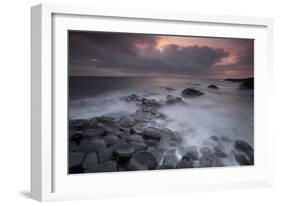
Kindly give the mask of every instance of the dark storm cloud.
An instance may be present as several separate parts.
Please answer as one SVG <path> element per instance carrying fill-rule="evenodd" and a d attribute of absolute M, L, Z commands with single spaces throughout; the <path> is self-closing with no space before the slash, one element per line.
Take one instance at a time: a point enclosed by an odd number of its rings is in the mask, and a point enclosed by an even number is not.
<path fill-rule="evenodd" d="M 229 57 L 229 53 L 221 48 L 216 48 L 209 46 L 200 46 L 196 45 L 190 46 L 181 46 L 174 44 L 165 45 L 161 50 L 157 48 L 157 43 L 159 36 L 136 34 L 108 33 L 97 32 L 69 32 L 69 61 L 70 75 L 127 75 L 148 75 L 152 74 L 171 75 L 214 75 L 217 73 L 216 69 L 235 68 L 239 65 L 251 65 L 253 61 L 251 52 L 247 53 L 241 53 L 236 63 L 228 66 L 215 66 L 224 58 Z"/>

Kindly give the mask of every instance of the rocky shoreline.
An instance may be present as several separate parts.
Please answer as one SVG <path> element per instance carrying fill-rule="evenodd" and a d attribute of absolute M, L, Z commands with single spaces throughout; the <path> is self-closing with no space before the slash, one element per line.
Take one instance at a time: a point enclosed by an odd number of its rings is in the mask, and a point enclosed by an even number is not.
<path fill-rule="evenodd" d="M 204 147 L 198 148 L 195 146 L 183 147 L 184 137 L 178 131 L 174 131 L 168 128 L 157 126 L 156 122 L 159 120 L 164 120 L 168 118 L 165 114 L 161 113 L 159 109 L 173 105 L 186 105 L 185 98 L 198 98 L 205 93 L 192 88 L 186 88 L 181 93 L 181 97 L 169 95 L 167 95 L 165 99 L 157 100 L 133 94 L 119 99 L 129 104 L 135 104 L 138 109 L 133 113 L 120 117 L 102 116 L 89 119 L 83 119 L 69 120 L 69 174 L 100 172 L 129 171 L 165 169 L 188 168 L 217 167 L 227 166 L 224 162 L 224 158 L 233 158 L 237 165 L 254 165 L 254 150 L 247 142 L 240 140 L 233 141 L 226 137 L 211 136 L 210 139 L 216 145 L 214 148 Z M 224 149 L 225 144 L 231 145 L 234 148 L 229 152 Z M 209 89 L 220 89 L 215 85 L 209 85 Z M 166 87 L 167 90 L 172 91 L 176 89 Z"/>

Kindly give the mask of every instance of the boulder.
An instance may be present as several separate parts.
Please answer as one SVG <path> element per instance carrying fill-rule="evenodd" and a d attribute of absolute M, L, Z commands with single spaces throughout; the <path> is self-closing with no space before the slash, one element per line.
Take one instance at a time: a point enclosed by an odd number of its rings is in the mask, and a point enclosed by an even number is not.
<path fill-rule="evenodd" d="M 173 91 L 177 89 L 175 89 L 170 87 L 166 87 L 164 88 L 168 91 Z"/>
<path fill-rule="evenodd" d="M 131 95 L 125 97 L 121 97 L 121 100 L 128 102 L 135 102 L 136 103 L 141 101 L 141 97 L 135 94 L 131 94 Z"/>
<path fill-rule="evenodd" d="M 138 152 L 137 152 L 133 155 L 128 164 L 128 170 L 134 171 L 135 170 L 153 170 L 157 168 L 157 163 L 156 159 L 150 152 L 146 151 L 140 151 Z"/>
<path fill-rule="evenodd" d="M 143 137 L 141 135 L 137 134 L 134 134 L 129 137 L 127 139 L 128 142 L 139 142 L 143 143 L 144 141 Z"/>
<path fill-rule="evenodd" d="M 129 143 L 135 150 L 136 151 L 146 150 L 147 146 L 145 143 L 141 142 L 131 142 Z"/>
<path fill-rule="evenodd" d="M 103 140 L 101 139 L 93 139 L 92 141 L 84 143 L 78 146 L 77 151 L 78 152 L 86 153 L 95 152 L 106 148 L 106 146 Z"/>
<path fill-rule="evenodd" d="M 202 168 L 205 167 L 211 167 L 213 162 L 212 161 L 210 158 L 204 155 L 200 157 L 199 162 L 199 166 L 197 166 Z"/>
<path fill-rule="evenodd" d="M 179 168 L 192 168 L 194 167 L 192 159 L 189 158 L 185 156 L 183 156 L 183 157 L 179 163 L 178 163 L 176 167 Z"/>
<path fill-rule="evenodd" d="M 161 148 L 155 147 L 148 147 L 147 150 L 147 152 L 150 152 L 155 158 L 159 166 L 161 164 L 164 156 L 165 150 Z"/>
<path fill-rule="evenodd" d="M 161 169 L 174 169 L 176 168 L 178 163 L 178 159 L 176 155 L 172 153 L 167 153 L 164 157 L 163 164 L 162 162 Z"/>
<path fill-rule="evenodd" d="M 199 152 L 197 150 L 196 146 L 190 146 L 192 147 L 188 147 L 185 149 L 186 151 L 183 157 L 185 157 L 187 159 L 194 160 L 198 160 L 199 158 Z"/>
<path fill-rule="evenodd" d="M 120 127 L 125 128 L 130 128 L 134 126 L 135 124 L 135 123 L 134 119 L 128 116 L 125 116 L 121 118 L 119 122 L 120 123 Z"/>
<path fill-rule="evenodd" d="M 95 171 L 98 172 L 113 172 L 118 171 L 117 167 L 117 163 L 114 161 L 109 161 L 98 165 Z"/>
<path fill-rule="evenodd" d="M 106 130 L 102 127 L 98 125 L 94 125 L 96 126 L 93 126 L 90 128 L 86 130 L 85 131 L 85 136 L 88 137 L 99 137 L 103 136 L 106 132 Z"/>
<path fill-rule="evenodd" d="M 85 157 L 85 159 L 83 163 L 83 168 L 86 169 L 94 169 L 98 164 L 97 153 L 95 152 L 91 152 L 93 153 L 88 153 Z"/>
<path fill-rule="evenodd" d="M 217 89 L 219 88 L 215 85 L 209 85 L 208 88 L 213 89 Z"/>
<path fill-rule="evenodd" d="M 196 97 L 204 95 L 204 93 L 198 90 L 190 88 L 188 88 L 184 89 L 181 93 L 181 96 L 185 98 L 189 98 Z"/>
<path fill-rule="evenodd" d="M 71 167 L 78 165 L 81 165 L 82 162 L 84 157 L 84 154 L 79 152 L 70 152 L 68 158 L 68 166 Z"/>
<path fill-rule="evenodd" d="M 98 160 L 99 163 L 103 163 L 107 161 L 112 160 L 113 156 L 113 152 L 111 148 L 108 148 L 101 150 L 97 152 L 97 156 Z"/>
<path fill-rule="evenodd" d="M 76 142 L 72 141 L 69 141 L 68 150 L 70 152 L 75 152 L 77 148 L 77 146 Z"/>
<path fill-rule="evenodd" d="M 124 144 L 123 144 L 119 146 L 114 149 L 114 153 L 113 153 L 115 158 L 116 158 L 118 162 L 123 163 L 128 161 L 133 153 L 135 152 L 135 148 L 131 145 L 126 143 Z"/>
<path fill-rule="evenodd" d="M 165 104 L 169 105 L 173 105 L 179 103 L 184 103 L 182 99 L 183 98 L 178 97 L 174 97 L 170 95 L 168 95 L 166 96 L 166 100 Z"/>
<path fill-rule="evenodd" d="M 85 135 L 83 131 L 76 131 L 72 133 L 72 135 L 71 133 L 69 138 L 72 142 L 73 140 L 76 144 L 80 144 L 80 143 L 85 137 Z"/>
<path fill-rule="evenodd" d="M 243 166 L 244 165 L 252 165 L 255 164 L 246 157 L 246 156 L 239 154 L 235 154 L 235 158 L 238 163 Z"/>
<path fill-rule="evenodd" d="M 119 138 L 117 136 L 113 135 L 108 135 L 104 137 L 103 138 L 103 139 L 107 147 L 110 147 L 115 144 L 119 141 Z"/>
<path fill-rule="evenodd" d="M 246 142 L 243 140 L 238 140 L 236 141 L 235 142 L 235 149 L 239 150 L 238 151 L 242 152 L 246 155 L 249 160 L 249 161 L 253 163 L 254 161 L 254 151 L 252 147 Z"/>
<path fill-rule="evenodd" d="M 143 133 L 143 138 L 146 140 L 150 140 L 159 141 L 161 137 L 161 133 L 160 129 L 158 129 L 153 127 L 149 127 L 145 129 Z"/>
<path fill-rule="evenodd" d="M 219 140 L 220 139 L 216 136 L 212 136 L 209 138 L 215 142 L 218 142 Z"/>

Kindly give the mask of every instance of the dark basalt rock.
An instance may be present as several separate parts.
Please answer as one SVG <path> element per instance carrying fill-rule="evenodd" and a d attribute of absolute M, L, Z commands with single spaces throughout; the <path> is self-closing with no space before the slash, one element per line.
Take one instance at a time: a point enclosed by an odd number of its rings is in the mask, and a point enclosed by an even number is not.
<path fill-rule="evenodd" d="M 68 161 L 68 163 L 69 167 L 78 166 L 76 165 L 81 165 L 82 162 L 84 157 L 84 154 L 79 152 L 70 152 L 68 158 L 69 156 Z"/>
<path fill-rule="evenodd" d="M 192 159 L 188 158 L 187 156 L 183 156 L 183 157 L 179 163 L 177 164 L 177 168 L 192 168 L 194 167 Z"/>
<path fill-rule="evenodd" d="M 128 165 L 127 169 L 132 171 L 137 170 L 152 170 L 157 168 L 157 163 L 156 159 L 150 152 L 146 151 L 139 151 L 141 152 L 136 152 L 132 157 L 129 162 Z"/>
<path fill-rule="evenodd" d="M 70 134 L 70 140 L 75 142 L 76 144 L 80 144 L 80 143 L 85 137 L 85 135 L 83 131 L 77 131 L 72 134 Z"/>
<path fill-rule="evenodd" d="M 213 89 L 217 89 L 219 88 L 215 85 L 209 85 L 208 88 Z"/>
<path fill-rule="evenodd" d="M 170 95 L 168 95 L 166 96 L 166 100 L 165 104 L 169 105 L 173 105 L 179 103 L 184 103 L 182 99 L 183 98 L 178 97 L 174 97 Z"/>
<path fill-rule="evenodd" d="M 135 94 L 132 94 L 132 95 L 124 97 L 121 98 L 121 100 L 128 102 L 136 102 L 134 103 L 139 102 L 141 101 L 141 97 Z"/>
<path fill-rule="evenodd" d="M 69 167 L 69 171 L 68 169 L 69 174 L 79 174 L 84 173 L 84 170 L 81 165 L 77 165 L 75 166 Z"/>
<path fill-rule="evenodd" d="M 127 162 L 130 158 L 133 153 L 135 152 L 135 148 L 132 145 L 125 143 L 123 144 L 122 144 L 114 149 L 114 153 L 113 154 L 114 156 L 117 160 L 117 162 L 122 164 Z"/>
<path fill-rule="evenodd" d="M 189 98 L 196 97 L 204 95 L 204 93 L 198 90 L 190 88 L 187 88 L 183 90 L 181 94 L 181 96 L 185 98 Z"/>
<path fill-rule="evenodd" d="M 125 128 L 130 128 L 134 126 L 135 124 L 135 123 L 134 119 L 128 116 L 125 116 L 121 118 L 119 122 L 120 123 L 120 127 Z"/>
<path fill-rule="evenodd" d="M 98 160 L 99 163 L 103 163 L 107 161 L 112 160 L 113 156 L 113 152 L 111 148 L 107 148 L 105 149 L 104 149 L 100 151 L 97 152 L 97 156 Z"/>
<path fill-rule="evenodd" d="M 101 139 L 93 139 L 92 141 L 84 143 L 78 146 L 77 151 L 78 152 L 86 153 L 95 152 L 106 148 L 106 146 L 103 140 Z"/>
<path fill-rule="evenodd" d="M 75 130 L 78 131 L 78 130 L 82 131 L 89 126 L 88 124 L 89 122 L 87 120 L 83 119 L 78 119 L 74 120 L 70 120 L 69 123 L 69 127 L 71 130 Z"/>
<path fill-rule="evenodd" d="M 129 142 L 138 142 L 143 143 L 144 141 L 143 137 L 141 135 L 137 134 L 134 134 L 130 136 L 127 138 L 128 143 Z"/>
<path fill-rule="evenodd" d="M 75 150 L 76 152 L 77 146 L 76 142 L 72 141 L 69 141 L 69 146 L 68 144 L 69 152 L 74 152 Z"/>
<path fill-rule="evenodd" d="M 134 151 L 139 151 L 146 150 L 147 146 L 145 143 L 141 142 L 130 142 L 129 144 L 136 150 Z"/>
<path fill-rule="evenodd" d="M 206 167 L 211 167 L 213 162 L 211 159 L 204 155 L 200 157 L 199 162 L 199 166 L 197 166 L 201 168 Z"/>
<path fill-rule="evenodd" d="M 239 154 L 235 154 L 235 158 L 237 162 L 241 165 L 253 165 L 253 162 L 249 160 L 246 156 Z"/>
<path fill-rule="evenodd" d="M 161 130 L 153 127 L 149 127 L 145 129 L 143 133 L 143 137 L 146 141 L 147 140 L 159 141 L 161 137 Z"/>
<path fill-rule="evenodd" d="M 245 154 L 252 165 L 254 162 L 254 151 L 252 147 L 246 142 L 242 140 L 238 140 L 236 141 L 235 142 L 235 149 L 236 149 L 241 152 Z"/>
<path fill-rule="evenodd" d="M 168 87 L 166 87 L 164 88 L 168 91 L 172 91 L 176 90 L 176 89 Z"/>
<path fill-rule="evenodd" d="M 167 153 L 164 158 L 163 162 L 161 166 L 161 169 L 175 169 L 177 167 L 178 161 L 178 160 L 175 154 L 173 153 Z"/>
<path fill-rule="evenodd" d="M 198 160 L 199 158 L 199 152 L 198 152 L 196 147 L 194 146 L 186 148 L 186 152 L 184 156 L 182 157 L 184 157 L 191 160 Z"/>
<path fill-rule="evenodd" d="M 84 131 L 86 137 L 98 137 L 102 136 L 106 134 L 106 130 L 102 127 L 98 125 L 96 125 Z"/>
<path fill-rule="evenodd" d="M 215 142 L 218 142 L 219 140 L 220 139 L 216 136 L 212 136 L 209 138 Z"/>
<path fill-rule="evenodd" d="M 114 161 L 109 161 L 102 164 L 99 164 L 97 168 L 96 167 L 96 172 L 113 172 L 117 171 L 117 163 Z"/>
<path fill-rule="evenodd" d="M 113 135 L 108 135 L 104 137 L 103 138 L 103 139 L 107 147 L 110 147 L 115 144 L 119 141 L 119 138 L 117 136 Z"/>
<path fill-rule="evenodd" d="M 83 168 L 86 169 L 94 169 L 98 164 L 97 153 L 95 152 L 91 152 L 93 153 L 88 153 L 85 157 L 85 159 L 83 163 Z"/>

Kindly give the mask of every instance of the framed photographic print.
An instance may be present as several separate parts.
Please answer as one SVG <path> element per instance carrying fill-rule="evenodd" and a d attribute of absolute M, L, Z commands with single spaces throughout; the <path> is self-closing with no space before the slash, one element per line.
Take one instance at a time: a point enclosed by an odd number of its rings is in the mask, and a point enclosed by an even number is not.
<path fill-rule="evenodd" d="M 272 77 L 272 19 L 263 18 L 199 15 L 178 13 L 153 13 L 145 11 L 132 11 L 44 4 L 32 7 L 32 173 L 31 192 L 33 198 L 41 201 L 74 199 L 141 194 L 198 191 L 204 190 L 268 186 L 272 185 L 272 139 L 267 124 L 267 110 L 270 106 L 270 81 Z"/>

